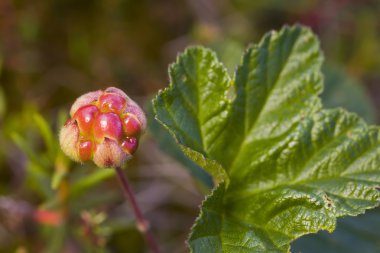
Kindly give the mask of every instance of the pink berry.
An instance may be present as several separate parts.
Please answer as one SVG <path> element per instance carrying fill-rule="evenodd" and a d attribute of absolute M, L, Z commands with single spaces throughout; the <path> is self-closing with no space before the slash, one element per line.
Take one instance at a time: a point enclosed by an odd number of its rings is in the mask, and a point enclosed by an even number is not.
<path fill-rule="evenodd" d="M 70 112 L 71 117 L 63 127 L 60 133 L 60 144 L 64 153 L 72 159 L 81 162 L 89 160 L 93 160 L 98 167 L 117 167 L 122 166 L 124 162 L 131 158 L 133 153 L 137 150 L 140 135 L 144 130 L 146 126 L 146 120 L 145 115 L 141 108 L 120 89 L 114 87 L 110 87 L 103 91 L 102 90 L 87 93 L 79 97 L 72 106 Z"/>
<path fill-rule="evenodd" d="M 138 147 L 138 139 L 135 137 L 128 137 L 122 142 L 121 146 L 124 151 L 132 155 L 133 154 L 134 154 Z"/>
<path fill-rule="evenodd" d="M 101 142 L 105 137 L 115 140 L 119 140 L 122 136 L 122 125 L 120 119 L 118 115 L 112 112 L 107 112 L 109 113 L 100 113 L 95 119 L 93 132 L 95 138 L 97 142 Z"/>
<path fill-rule="evenodd" d="M 88 105 L 89 105 L 97 101 L 102 93 L 104 93 L 100 90 L 97 91 L 89 92 L 83 95 L 76 99 L 76 100 L 73 104 L 70 110 L 70 116 L 73 117 L 77 110 L 82 107 Z"/>
<path fill-rule="evenodd" d="M 128 104 L 123 113 L 128 114 L 126 113 L 136 116 L 141 126 L 141 132 L 143 132 L 145 130 L 146 126 L 146 118 L 144 113 L 142 109 L 132 100 L 128 101 Z"/>
<path fill-rule="evenodd" d="M 126 104 L 126 99 L 119 95 L 120 94 L 112 93 L 104 93 L 104 94 L 100 96 L 99 101 L 100 110 L 103 112 L 114 112 L 118 113 L 122 111 Z"/>
<path fill-rule="evenodd" d="M 93 150 L 93 143 L 91 141 L 87 140 L 88 141 L 81 141 L 79 144 L 79 156 L 81 160 L 82 161 L 86 161 L 91 159 Z"/>
<path fill-rule="evenodd" d="M 79 108 L 75 114 L 74 113 L 74 118 L 77 122 L 82 135 L 84 136 L 88 136 L 92 135 L 92 131 L 93 125 L 95 118 L 99 111 L 97 107 L 93 105 L 86 105 L 86 106 Z"/>
<path fill-rule="evenodd" d="M 126 114 L 123 118 L 122 122 L 123 124 L 123 129 L 126 135 L 129 136 L 137 136 L 140 134 L 141 130 L 141 126 L 139 121 L 136 116 L 135 116 L 131 114 Z"/>

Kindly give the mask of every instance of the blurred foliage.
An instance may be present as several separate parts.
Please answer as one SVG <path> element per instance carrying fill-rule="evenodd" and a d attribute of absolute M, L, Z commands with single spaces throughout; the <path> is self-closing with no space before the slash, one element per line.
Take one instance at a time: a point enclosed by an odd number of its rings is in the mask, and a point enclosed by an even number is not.
<path fill-rule="evenodd" d="M 325 80 L 325 85 L 324 90 L 322 94 L 322 99 L 323 103 L 327 108 L 331 108 L 342 107 L 346 109 L 351 112 L 355 112 L 362 117 L 369 123 L 374 123 L 376 118 L 375 109 L 373 104 L 368 98 L 368 96 L 361 83 L 360 83 L 352 77 L 351 77 L 340 68 L 337 66 L 331 65 L 326 65 L 323 69 Z"/>
<path fill-rule="evenodd" d="M 2 118 L 4 114 L 6 109 L 5 106 L 5 96 L 2 88 L 0 86 L 0 119 Z"/>
<path fill-rule="evenodd" d="M 91 247 L 91 237 L 84 235 L 83 215 L 96 228 L 91 229 L 110 252 L 145 252 L 143 240 L 134 227 L 133 216 L 118 190 L 111 171 L 95 169 L 92 164 L 77 165 L 70 162 L 59 151 L 56 138 L 59 128 L 65 120 L 70 105 L 76 97 L 85 92 L 113 85 L 120 87 L 141 104 L 147 103 L 153 94 L 167 85 L 167 65 L 173 62 L 178 52 L 192 44 L 202 44 L 214 48 L 231 73 L 236 62 L 240 62 L 240 53 L 248 43 L 255 42 L 268 30 L 278 28 L 287 23 L 302 23 L 310 26 L 319 35 L 328 64 L 325 70 L 327 85 L 324 94 L 324 103 L 329 106 L 342 106 L 358 113 L 371 122 L 378 122 L 380 103 L 380 29 L 380 2 L 376 0 L 293 1 L 269 0 L 251 1 L 247 0 L 215 1 L 196 0 L 178 1 L 173 0 L 143 1 L 120 0 L 102 1 L 84 1 L 62 0 L 44 1 L 0 0 L 0 53 L 2 55 L 0 77 L 0 191 L 3 196 L 12 199 L 15 206 L 28 206 L 27 210 L 47 210 L 60 213 L 67 209 L 67 216 L 62 226 L 43 225 L 32 221 L 32 225 L 20 218 L 21 224 L 9 227 L 11 212 L 0 203 L 0 252 L 12 252 L 26 250 L 30 252 L 96 252 Z M 128 166 L 127 172 L 140 201 L 164 252 L 187 252 L 184 242 L 202 199 L 204 184 L 209 185 L 211 181 L 204 172 L 183 160 L 183 154 L 171 149 L 173 142 L 165 132 L 153 130 L 143 141 L 137 156 Z M 107 217 L 101 222 L 91 220 L 98 215 Z M 175 158 L 182 156 L 178 163 L 164 153 L 165 151 Z M 189 172 L 201 181 L 191 180 Z M 194 169 L 184 170 L 180 167 L 189 167 Z"/>
<path fill-rule="evenodd" d="M 365 215 L 361 215 L 357 217 L 349 217 L 338 220 L 336 231 L 332 235 L 325 231 L 320 232 L 316 235 L 308 235 L 303 237 L 292 245 L 292 252 L 319 253 L 319 252 L 330 253 L 335 253 L 339 252 L 350 253 L 364 252 L 369 253 L 375 253 L 380 251 L 380 231 L 378 228 L 380 225 L 380 210 L 378 207 L 377 209 L 368 211 Z"/>

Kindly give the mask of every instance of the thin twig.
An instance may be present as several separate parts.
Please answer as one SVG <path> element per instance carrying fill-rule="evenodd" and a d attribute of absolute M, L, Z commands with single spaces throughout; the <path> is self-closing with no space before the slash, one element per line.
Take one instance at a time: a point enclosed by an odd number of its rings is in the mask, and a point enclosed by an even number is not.
<path fill-rule="evenodd" d="M 159 253 L 159 249 L 149 228 L 149 224 L 146 221 L 137 203 L 133 193 L 130 187 L 126 176 L 123 171 L 120 167 L 116 167 L 115 170 L 116 170 L 118 179 L 125 195 L 130 202 L 132 206 L 132 208 L 137 220 L 137 227 L 140 232 L 144 234 L 146 240 L 150 248 L 153 253 Z"/>

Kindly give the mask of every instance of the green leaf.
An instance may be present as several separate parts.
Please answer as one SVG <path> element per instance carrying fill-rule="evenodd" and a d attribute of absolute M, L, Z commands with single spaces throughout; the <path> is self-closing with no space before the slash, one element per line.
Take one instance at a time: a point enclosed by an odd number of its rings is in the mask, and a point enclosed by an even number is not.
<path fill-rule="evenodd" d="M 27 171 L 27 175 L 26 182 L 28 186 L 28 188 L 40 194 L 42 197 L 47 198 L 52 198 L 54 195 L 54 193 L 50 187 L 50 175 L 38 164 L 33 162 L 29 162 L 26 167 Z"/>
<path fill-rule="evenodd" d="M 60 169 L 59 171 L 55 171 L 53 174 L 51 182 L 51 187 L 53 190 L 57 190 L 59 186 L 63 179 L 67 176 L 67 172 L 65 171 L 61 171 Z"/>
<path fill-rule="evenodd" d="M 41 155 L 38 155 L 34 149 L 30 144 L 27 139 L 17 132 L 11 132 L 9 135 L 12 140 L 22 152 L 24 152 L 27 157 L 30 161 L 30 162 L 36 164 L 39 168 L 40 166 L 45 173 L 49 172 L 48 171 L 48 168 L 49 162 L 47 158 Z"/>
<path fill-rule="evenodd" d="M 37 112 L 33 115 L 33 119 L 40 133 L 44 140 L 49 156 L 53 161 L 55 157 L 57 152 L 58 146 L 57 138 L 55 136 L 47 121 Z"/>
<path fill-rule="evenodd" d="M 221 182 L 201 206 L 201 213 L 193 227 L 189 242 L 192 252 L 288 252 L 292 241 L 303 235 L 321 230 L 334 231 L 337 217 L 349 215 L 357 215 L 379 204 L 380 194 L 377 188 L 380 184 L 380 137 L 378 128 L 367 126 L 360 118 L 343 110 L 323 110 L 318 96 L 322 89 L 322 75 L 320 71 L 322 59 L 317 38 L 306 28 L 295 26 L 283 28 L 280 32 L 271 32 L 264 37 L 259 44 L 250 46 L 244 54 L 234 78 L 230 78 L 225 69 L 212 51 L 199 47 L 187 49 L 170 68 L 170 86 L 158 95 L 153 102 L 157 119 L 171 132 L 186 155 Z"/>
<path fill-rule="evenodd" d="M 72 198 L 76 198 L 80 196 L 88 190 L 93 187 L 94 187 L 105 180 L 109 178 L 114 176 L 114 171 L 110 169 L 99 169 L 86 176 L 81 178 L 75 182 L 74 182 L 70 188 L 70 197 Z"/>
<path fill-rule="evenodd" d="M 4 114 L 5 114 L 6 110 L 6 104 L 5 95 L 3 90 L 1 86 L 0 88 L 0 120 L 2 119 Z M 1 66 L 1 59 L 0 61 L 0 68 Z"/>
<path fill-rule="evenodd" d="M 47 241 L 45 248 L 42 252 L 45 253 L 58 252 L 62 252 L 67 234 L 68 229 L 66 225 L 56 227 L 47 229 L 48 230 L 44 232 L 47 233 L 49 237 L 48 243 Z"/>

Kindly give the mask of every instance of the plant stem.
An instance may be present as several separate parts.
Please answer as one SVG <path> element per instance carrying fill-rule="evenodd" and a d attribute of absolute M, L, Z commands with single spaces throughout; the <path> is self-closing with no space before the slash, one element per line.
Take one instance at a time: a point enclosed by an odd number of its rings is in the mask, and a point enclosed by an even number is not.
<path fill-rule="evenodd" d="M 133 193 L 130 187 L 126 176 L 123 171 L 121 167 L 116 167 L 115 170 L 116 170 L 118 179 L 125 195 L 130 202 L 132 206 L 133 211 L 137 220 L 137 227 L 140 232 L 144 234 L 146 240 L 150 248 L 153 253 L 159 253 L 159 249 L 149 228 L 149 224 L 146 221 L 137 203 Z"/>

